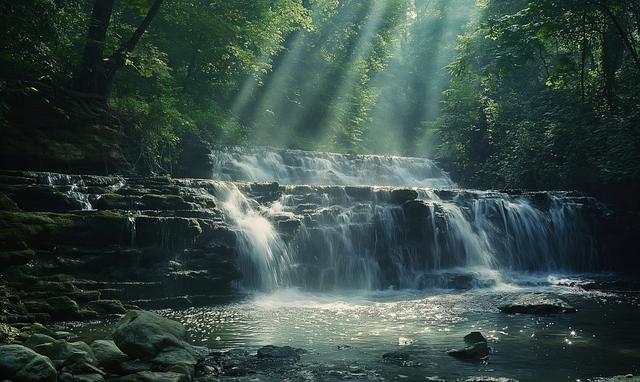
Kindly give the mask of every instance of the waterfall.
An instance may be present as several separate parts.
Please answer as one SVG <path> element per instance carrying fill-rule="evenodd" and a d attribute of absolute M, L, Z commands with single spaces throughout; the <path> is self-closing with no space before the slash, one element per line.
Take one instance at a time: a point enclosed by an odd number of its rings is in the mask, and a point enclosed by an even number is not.
<path fill-rule="evenodd" d="M 427 187 L 448 188 L 456 186 L 448 175 L 429 159 L 404 157 L 372 155 L 347 155 L 331 153 L 296 150 L 276 150 L 265 148 L 232 148 L 225 150 L 216 150 L 212 152 L 213 166 L 212 177 L 216 179 L 234 181 L 269 182 L 275 181 L 284 184 L 364 185 L 388 185 L 412 187 Z"/>
<path fill-rule="evenodd" d="M 601 266 L 586 215 L 594 200 L 562 192 L 510 194 L 492 191 L 457 190 L 447 175 L 428 160 L 412 158 L 352 157 L 337 154 L 255 149 L 213 153 L 218 160 L 214 173 L 225 174 L 234 179 L 284 181 L 289 185 L 239 184 L 242 191 L 232 183 L 219 181 L 216 193 L 225 216 L 239 233 L 240 268 L 244 275 L 243 286 L 264 289 L 292 286 L 314 290 L 408 288 L 416 289 L 433 287 L 464 288 L 494 285 L 526 273 L 568 272 L 594 270 Z M 405 188 L 379 185 L 406 182 Z M 326 185 L 332 180 L 338 185 Z"/>
<path fill-rule="evenodd" d="M 240 270 L 244 276 L 242 283 L 244 287 L 265 289 L 269 290 L 288 285 L 288 274 L 287 269 L 291 264 L 288 254 L 288 249 L 271 223 L 258 212 L 259 205 L 254 201 L 245 197 L 233 183 L 220 183 L 216 184 L 215 196 L 219 202 L 218 207 L 223 211 L 230 224 L 237 229 L 239 238 L 238 247 L 239 252 L 244 255 L 239 261 Z"/>

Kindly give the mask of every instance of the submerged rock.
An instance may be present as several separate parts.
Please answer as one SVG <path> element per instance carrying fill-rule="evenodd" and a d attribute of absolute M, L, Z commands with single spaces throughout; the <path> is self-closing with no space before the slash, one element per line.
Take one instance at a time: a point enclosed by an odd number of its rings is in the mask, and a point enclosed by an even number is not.
<path fill-rule="evenodd" d="M 539 294 L 529 294 L 520 297 L 510 303 L 497 307 L 502 312 L 508 314 L 526 314 L 541 315 L 567 313 L 574 313 L 578 310 L 559 299 Z"/>
<path fill-rule="evenodd" d="M 420 366 L 421 364 L 415 361 L 411 353 L 404 351 L 392 351 L 382 355 L 382 362 L 399 366 L 407 367 L 411 367 Z"/>
<path fill-rule="evenodd" d="M 479 342 L 464 348 L 452 350 L 448 351 L 447 354 L 455 358 L 466 360 L 481 360 L 489 356 L 490 350 L 486 342 Z"/>
<path fill-rule="evenodd" d="M 57 373 L 53 363 L 46 357 L 41 355 L 26 347 L 19 345 L 4 345 L 0 347 L 0 379 L 4 379 L 11 380 L 15 382 L 51 382 L 56 381 Z"/>
<path fill-rule="evenodd" d="M 303 353 L 302 349 L 298 349 L 287 346 L 280 347 L 272 345 L 268 345 L 258 349 L 256 356 L 257 357 L 264 360 L 283 361 L 296 361 L 300 359 L 300 353 Z"/>

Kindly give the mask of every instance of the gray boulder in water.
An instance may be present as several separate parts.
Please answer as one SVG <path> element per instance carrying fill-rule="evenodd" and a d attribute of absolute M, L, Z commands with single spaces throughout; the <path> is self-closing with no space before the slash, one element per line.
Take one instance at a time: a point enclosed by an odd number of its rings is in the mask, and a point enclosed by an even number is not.
<path fill-rule="evenodd" d="M 50 359 L 37 353 L 26 347 L 19 345 L 4 345 L 0 347 L 0 379 L 11 380 L 17 382 L 52 382 L 57 380 L 57 372 L 53 364 Z"/>
<path fill-rule="evenodd" d="M 272 345 L 268 345 L 258 349 L 256 356 L 261 359 L 265 360 L 280 361 L 296 361 L 300 359 L 300 355 L 299 355 L 302 351 L 302 349 L 296 349 L 289 346 L 284 346 L 280 347 Z"/>
<path fill-rule="evenodd" d="M 497 307 L 502 312 L 508 314 L 523 314 L 542 315 L 568 313 L 574 313 L 578 310 L 559 299 L 539 294 L 529 294 L 520 297 L 510 303 Z"/>
<path fill-rule="evenodd" d="M 487 341 L 485 337 L 479 332 L 477 330 L 466 335 L 464 338 L 465 343 L 469 344 L 473 344 L 477 343 L 482 342 L 486 343 Z"/>
<path fill-rule="evenodd" d="M 486 342 L 479 342 L 464 348 L 452 350 L 448 351 L 447 354 L 455 358 L 466 360 L 480 360 L 488 357 L 490 353 L 490 349 Z"/>
<path fill-rule="evenodd" d="M 138 310 L 133 310 L 128 312 L 118 323 L 113 334 L 114 341 L 118 348 L 131 357 L 140 359 L 163 365 L 194 365 L 205 357 L 209 351 L 205 348 L 193 346 L 186 342 L 186 329 L 179 323 L 150 312 Z"/>

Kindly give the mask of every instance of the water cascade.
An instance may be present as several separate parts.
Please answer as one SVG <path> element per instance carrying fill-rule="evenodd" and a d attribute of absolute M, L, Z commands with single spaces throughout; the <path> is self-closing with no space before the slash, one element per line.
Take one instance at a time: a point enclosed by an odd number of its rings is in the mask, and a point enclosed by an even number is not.
<path fill-rule="evenodd" d="M 212 153 L 213 171 L 213 178 L 227 181 L 277 182 L 284 184 L 362 185 L 388 185 L 410 187 L 450 188 L 456 186 L 449 176 L 432 161 L 424 158 L 417 158 L 373 155 L 347 155 L 331 153 L 296 150 L 274 150 L 266 148 L 232 148 L 225 150 L 217 150 Z"/>
<path fill-rule="evenodd" d="M 287 184 L 239 184 L 240 190 L 230 183 L 216 191 L 216 197 L 222 201 L 220 207 L 240 234 L 241 267 L 245 286 L 264 289 L 292 286 L 312 290 L 408 288 L 415 289 L 436 287 L 469 288 L 511 281 L 524 273 L 587 271 L 597 269 L 600 265 L 589 221 L 595 202 L 578 194 L 563 192 L 545 192 L 512 194 L 490 191 L 458 190 L 445 172 L 427 159 L 374 156 L 355 156 L 297 151 L 244 150 L 236 149 L 228 152 L 214 151 L 214 177 L 235 181 L 276 182 Z"/>

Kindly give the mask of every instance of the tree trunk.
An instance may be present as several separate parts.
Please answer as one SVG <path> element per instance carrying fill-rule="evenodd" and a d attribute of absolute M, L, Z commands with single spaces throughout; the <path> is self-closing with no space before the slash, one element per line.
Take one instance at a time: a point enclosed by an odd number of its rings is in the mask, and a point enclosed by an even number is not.
<path fill-rule="evenodd" d="M 81 92 L 95 94 L 106 100 L 111 90 L 116 72 L 124 65 L 126 58 L 133 50 L 157 14 L 163 0 L 155 0 L 144 19 L 130 38 L 107 60 L 103 59 L 104 54 L 106 34 L 113 9 L 114 0 L 95 0 L 82 66 L 74 80 L 74 88 Z"/>
<path fill-rule="evenodd" d="M 162 4 L 163 0 L 155 0 L 142 22 L 138 27 L 129 40 L 126 41 L 109 59 L 108 67 L 106 71 L 105 86 L 103 90 L 104 94 L 109 95 L 115 75 L 115 74 L 124 64 L 128 55 L 132 52 L 143 35 L 157 14 Z"/>
<path fill-rule="evenodd" d="M 80 92 L 89 93 L 100 94 L 105 75 L 104 67 L 102 63 L 107 30 L 109 25 L 114 3 L 114 0 L 95 0 L 92 12 L 88 33 L 87 40 L 84 51 L 82 65 L 80 69 L 74 77 L 74 88 Z"/>

